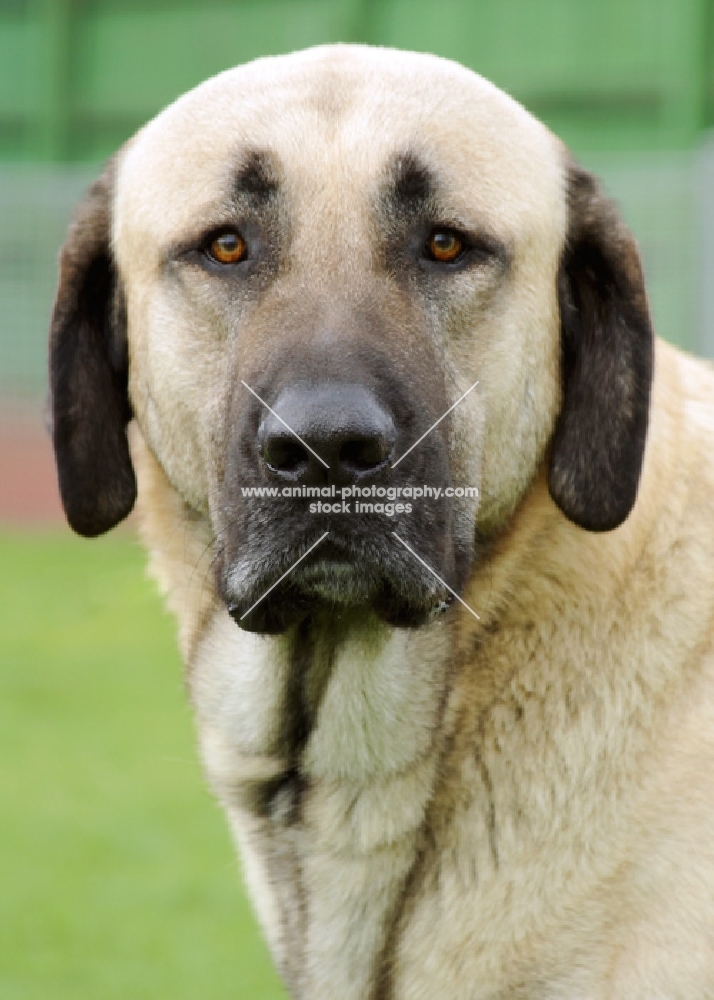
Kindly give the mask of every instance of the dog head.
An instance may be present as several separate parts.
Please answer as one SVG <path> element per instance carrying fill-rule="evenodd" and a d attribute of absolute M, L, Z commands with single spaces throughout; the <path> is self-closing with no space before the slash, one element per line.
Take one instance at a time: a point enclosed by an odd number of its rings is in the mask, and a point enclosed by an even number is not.
<path fill-rule="evenodd" d="M 341 45 L 253 63 L 221 74 L 181 98 L 138 133 L 116 156 L 80 208 L 62 253 L 50 348 L 54 438 L 63 503 L 69 522 L 82 535 L 108 531 L 131 510 L 137 490 L 125 430 L 132 417 L 190 514 L 208 521 L 215 540 L 216 589 L 243 628 L 280 633 L 321 604 L 370 609 L 390 623 L 417 626 L 465 583 L 482 540 L 503 529 L 545 460 L 552 497 L 565 516 L 589 531 L 611 530 L 627 517 L 635 501 L 645 441 L 652 365 L 652 335 L 638 254 L 632 238 L 591 177 L 575 166 L 558 140 L 514 101 L 474 73 L 436 57 Z M 433 496 L 413 496 L 427 485 Z"/>

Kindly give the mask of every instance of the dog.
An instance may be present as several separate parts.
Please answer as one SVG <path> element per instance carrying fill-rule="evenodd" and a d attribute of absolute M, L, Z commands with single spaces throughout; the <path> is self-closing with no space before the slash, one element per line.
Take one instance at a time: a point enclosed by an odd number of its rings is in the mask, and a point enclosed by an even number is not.
<path fill-rule="evenodd" d="M 63 249 L 50 337 L 53 432 L 62 499 L 70 526 L 86 537 L 109 531 L 138 503 L 151 568 L 175 614 L 205 769 L 240 847 L 248 892 L 289 995 L 304 1000 L 705 1000 L 714 989 L 714 371 L 654 337 L 636 243 L 600 187 L 550 131 L 507 95 L 462 66 L 431 56 L 358 46 L 330 46 L 254 62 L 221 74 L 180 98 L 120 149 L 80 205 Z"/>

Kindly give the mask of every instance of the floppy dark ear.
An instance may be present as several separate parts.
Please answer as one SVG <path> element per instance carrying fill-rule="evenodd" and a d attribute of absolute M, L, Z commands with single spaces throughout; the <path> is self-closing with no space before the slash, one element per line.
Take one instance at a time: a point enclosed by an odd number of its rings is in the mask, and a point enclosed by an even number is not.
<path fill-rule="evenodd" d="M 113 168 L 111 163 L 99 180 L 91 187 L 77 211 L 60 256 L 59 282 L 51 321 L 49 355 L 53 440 L 63 506 L 70 526 L 81 535 L 96 536 L 112 528 L 130 512 L 136 499 L 136 483 L 125 429 L 132 415 L 127 392 L 128 368 L 125 309 L 111 251 L 111 227 Z"/>
<path fill-rule="evenodd" d="M 634 239 L 621 220 L 615 206 L 601 192 L 595 178 L 573 165 L 569 174 L 568 199 L 569 225 L 558 277 L 562 335 L 563 402 L 553 438 L 548 486 L 553 499 L 569 519 L 588 531 L 613 530 L 627 518 L 635 502 L 645 446 L 653 365 L 653 336 L 640 259 Z"/>

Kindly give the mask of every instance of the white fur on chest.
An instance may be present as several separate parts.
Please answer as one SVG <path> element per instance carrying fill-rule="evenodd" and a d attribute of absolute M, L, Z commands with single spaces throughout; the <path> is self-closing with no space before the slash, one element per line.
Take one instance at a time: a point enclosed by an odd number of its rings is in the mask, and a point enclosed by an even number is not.
<path fill-rule="evenodd" d="M 334 652 L 329 674 L 301 762 L 306 777 L 315 782 L 355 784 L 360 787 L 395 776 L 420 760 L 431 747 L 448 656 L 448 634 L 439 624 L 417 632 L 380 627 L 366 635 L 348 636 Z M 220 786 L 271 775 L 278 761 L 285 692 L 292 667 L 289 639 L 263 637 L 240 631 L 225 612 L 216 615 L 202 638 L 192 664 L 190 685 L 206 764 L 212 779 Z"/>
<path fill-rule="evenodd" d="M 272 781 L 293 765 L 280 732 L 287 719 L 286 691 L 296 689 L 290 640 L 258 637 L 239 631 L 227 615 L 221 614 L 210 625 L 194 659 L 191 682 L 205 767 L 226 810 L 243 854 L 246 882 L 279 967 L 298 969 L 285 977 L 306 996 L 361 1000 L 368 992 L 388 922 L 414 858 L 416 839 L 434 783 L 435 751 L 449 643 L 447 631 L 441 624 L 415 633 L 377 626 L 367 634 L 349 634 L 332 650 L 316 647 L 316 660 L 329 656 L 328 670 L 298 766 L 305 785 L 299 823 L 287 824 L 283 816 L 255 817 L 243 806 L 242 791 L 255 783 Z M 284 914 L 300 896 L 301 928 L 298 947 L 295 928 L 286 932 Z M 325 672 L 326 662 L 309 663 L 303 683 L 309 686 L 311 672 Z"/>

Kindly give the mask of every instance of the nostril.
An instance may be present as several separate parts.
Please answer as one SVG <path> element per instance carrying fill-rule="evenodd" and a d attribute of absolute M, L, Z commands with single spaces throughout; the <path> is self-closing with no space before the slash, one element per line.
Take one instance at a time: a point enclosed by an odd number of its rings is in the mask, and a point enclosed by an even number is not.
<path fill-rule="evenodd" d="M 304 447 L 294 437 L 273 437 L 266 442 L 262 450 L 262 458 L 271 470 L 282 475 L 298 477 L 307 467 L 309 460 L 308 454 Z"/>
<path fill-rule="evenodd" d="M 380 437 L 367 437 L 351 439 L 342 444 L 339 450 L 339 463 L 342 467 L 355 473 L 363 473 L 375 470 L 387 461 L 391 449 L 388 441 Z"/>

